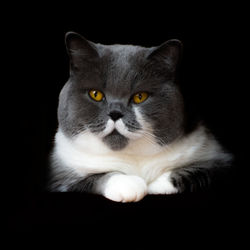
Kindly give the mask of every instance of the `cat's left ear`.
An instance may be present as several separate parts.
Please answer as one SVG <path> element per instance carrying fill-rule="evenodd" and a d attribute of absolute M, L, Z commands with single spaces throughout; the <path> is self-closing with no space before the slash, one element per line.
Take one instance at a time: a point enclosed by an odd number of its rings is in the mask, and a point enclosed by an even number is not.
<path fill-rule="evenodd" d="M 99 58 L 99 56 L 96 48 L 94 44 L 86 39 L 84 37 L 77 33 L 73 32 L 67 32 L 65 36 L 65 41 L 68 54 L 70 58 L 71 65 L 71 69 L 74 71 L 78 70 L 84 65 L 88 62 L 93 61 Z"/>
<path fill-rule="evenodd" d="M 91 56 L 93 57 L 98 56 L 97 50 L 96 49 L 93 43 L 89 41 L 79 34 L 74 32 L 67 32 L 65 36 L 65 41 L 67 50 L 70 55 L 73 54 L 77 54 L 85 56 Z"/>
<path fill-rule="evenodd" d="M 171 39 L 173 40 L 169 40 L 157 47 L 152 51 L 148 57 L 150 59 L 154 59 L 158 61 L 162 61 L 166 64 L 170 71 L 174 72 L 179 61 L 180 57 L 182 53 L 182 42 L 176 39 Z"/>

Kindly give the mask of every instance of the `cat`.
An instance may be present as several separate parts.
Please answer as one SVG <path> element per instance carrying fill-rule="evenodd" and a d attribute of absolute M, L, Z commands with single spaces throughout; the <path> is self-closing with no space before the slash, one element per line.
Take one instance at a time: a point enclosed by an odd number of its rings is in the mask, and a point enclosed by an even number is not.
<path fill-rule="evenodd" d="M 194 191 L 204 186 L 208 186 L 217 172 L 230 166 L 233 156 L 224 149 L 202 122 L 198 122 L 192 129 L 188 129 L 189 121 L 185 112 L 185 106 L 183 96 L 176 80 L 177 69 L 182 52 L 182 43 L 178 40 L 169 40 L 159 46 L 148 48 L 131 45 L 104 45 L 91 42 L 75 32 L 68 32 L 65 37 L 66 49 L 69 56 L 70 68 L 70 75 L 59 96 L 58 115 L 59 126 L 55 138 L 55 142 L 51 158 L 51 191 L 68 192 L 75 191 L 99 194 L 113 201 L 120 202 L 136 202 L 142 199 L 146 194 L 170 194 L 181 193 L 185 191 Z"/>

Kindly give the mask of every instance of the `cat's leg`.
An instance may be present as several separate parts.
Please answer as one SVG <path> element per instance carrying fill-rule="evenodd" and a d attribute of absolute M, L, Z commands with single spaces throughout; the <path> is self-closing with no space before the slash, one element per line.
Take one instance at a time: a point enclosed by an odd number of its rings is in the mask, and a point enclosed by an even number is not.
<path fill-rule="evenodd" d="M 160 176 L 155 180 L 148 185 L 148 193 L 151 194 L 173 194 L 178 192 L 178 190 L 173 184 L 171 178 L 171 173 L 170 171 L 165 173 Z"/>
<path fill-rule="evenodd" d="M 197 162 L 181 168 L 175 169 L 169 172 L 165 173 L 159 177 L 154 181 L 148 185 L 148 194 L 167 194 L 180 193 L 186 191 L 191 192 L 199 190 L 208 188 L 212 182 L 217 184 L 221 178 L 225 177 L 225 174 L 228 170 L 229 163 L 217 160 L 210 160 L 212 161 Z"/>
<path fill-rule="evenodd" d="M 209 170 L 209 168 L 204 168 L 204 164 L 194 163 L 196 164 L 189 165 L 189 166 L 174 170 L 171 174 L 171 181 L 178 191 L 181 192 L 187 191 L 190 192 L 198 191 L 200 189 L 204 189 L 210 186 L 211 174 Z"/>
<path fill-rule="evenodd" d="M 119 173 L 115 173 L 115 174 L 112 173 L 107 175 L 103 178 L 99 184 L 99 193 L 103 194 L 105 197 L 111 200 L 118 202 L 136 202 L 142 199 L 147 193 L 147 187 L 146 183 L 141 177 L 133 175 L 127 175 Z"/>
<path fill-rule="evenodd" d="M 230 164 L 228 161 L 218 160 L 211 160 L 209 161 L 197 162 L 189 165 L 185 167 L 174 170 L 170 175 L 171 181 L 176 189 L 177 187 L 178 192 L 182 192 L 186 191 L 190 192 L 207 189 L 212 185 L 215 186 L 225 181 L 228 176 L 230 168 Z"/>
<path fill-rule="evenodd" d="M 70 188 L 70 191 L 75 191 L 88 192 L 93 193 L 100 194 L 111 200 L 119 202 L 135 202 L 141 200 L 147 193 L 147 186 L 144 180 L 138 176 L 132 175 L 127 175 L 117 172 L 112 172 L 110 173 L 98 174 L 94 174 L 82 180 Z"/>

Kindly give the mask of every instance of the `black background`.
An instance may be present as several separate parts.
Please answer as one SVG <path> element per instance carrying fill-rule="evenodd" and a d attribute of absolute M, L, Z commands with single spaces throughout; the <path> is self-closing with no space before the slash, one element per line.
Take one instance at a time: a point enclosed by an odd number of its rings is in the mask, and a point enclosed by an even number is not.
<path fill-rule="evenodd" d="M 247 225 L 247 199 L 245 179 L 249 163 L 245 159 L 247 135 L 247 81 L 243 76 L 247 67 L 246 53 L 248 32 L 244 6 L 225 5 L 221 7 L 217 5 L 201 5 L 173 7 L 165 4 L 151 4 L 137 7 L 131 3 L 121 3 L 121 5 L 92 6 L 68 4 L 63 11 L 61 6 L 17 6 L 8 9 L 9 16 L 4 20 L 3 41 L 7 45 L 2 47 L 7 56 L 5 63 L 6 69 L 3 74 L 6 78 L 7 90 L 3 89 L 4 97 L 4 105 L 7 109 L 4 137 L 7 136 L 8 162 L 6 169 L 11 172 L 4 179 L 7 192 L 8 216 L 8 229 L 12 232 L 34 233 L 38 235 L 61 233 L 77 233 L 89 232 L 98 235 L 108 231 L 109 236 L 116 232 L 123 243 L 127 237 L 134 237 L 140 232 L 145 232 L 143 240 L 149 238 L 154 234 L 159 236 L 158 240 L 164 241 L 169 237 L 181 235 L 190 235 L 188 244 L 193 245 L 200 236 L 208 243 L 220 238 L 224 242 L 232 242 L 236 233 L 240 232 L 244 238 L 243 228 Z M 201 112 L 205 120 L 222 144 L 237 157 L 229 181 L 208 192 L 171 196 L 148 196 L 138 203 L 122 204 L 111 202 L 102 197 L 92 195 L 73 193 L 50 194 L 44 191 L 48 169 L 47 158 L 53 144 L 53 137 L 57 128 L 56 114 L 58 95 L 68 76 L 68 59 L 64 44 L 64 36 L 67 31 L 77 31 L 91 41 L 107 44 L 136 44 L 144 46 L 153 46 L 158 45 L 169 39 L 176 38 L 183 42 L 184 48 L 180 80 L 184 90 L 196 111 Z M 118 232 L 128 227 L 125 236 Z"/>

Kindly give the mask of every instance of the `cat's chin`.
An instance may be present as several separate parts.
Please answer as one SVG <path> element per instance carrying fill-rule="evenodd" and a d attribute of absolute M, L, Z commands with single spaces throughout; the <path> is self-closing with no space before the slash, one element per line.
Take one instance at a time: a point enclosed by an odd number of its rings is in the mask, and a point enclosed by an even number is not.
<path fill-rule="evenodd" d="M 128 144 L 129 139 L 122 135 L 115 129 L 113 132 L 103 138 L 103 142 L 112 150 L 117 151 L 124 149 Z"/>

